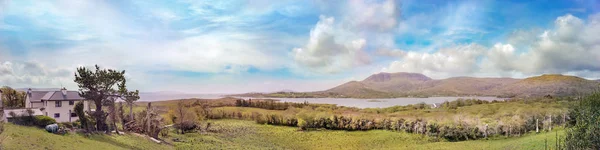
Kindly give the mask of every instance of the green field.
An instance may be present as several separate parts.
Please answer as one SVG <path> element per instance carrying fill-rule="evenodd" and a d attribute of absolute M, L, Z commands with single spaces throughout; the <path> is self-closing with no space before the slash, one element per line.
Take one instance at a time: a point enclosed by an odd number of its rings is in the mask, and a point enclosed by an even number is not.
<path fill-rule="evenodd" d="M 34 127 L 27 127 L 10 124 L 5 124 L 5 130 L 0 136 L 1 149 L 12 150 L 28 150 L 47 149 L 66 150 L 73 149 L 90 150 L 103 149 L 110 150 L 129 149 L 150 150 L 154 149 L 159 150 L 164 150 L 173 149 L 173 147 L 162 144 L 157 144 L 145 138 L 132 135 L 91 135 L 86 137 L 85 135 L 77 134 L 58 135 L 49 133 L 42 129 Z"/>
<path fill-rule="evenodd" d="M 187 118 L 200 122 L 201 127 L 205 127 L 207 122 L 211 123 L 209 130 L 197 130 L 183 135 L 177 134 L 172 128 L 167 136 L 159 137 L 171 144 L 156 144 L 145 138 L 129 134 L 125 135 L 101 135 L 97 134 L 89 136 L 79 134 L 57 135 L 48 133 L 41 128 L 19 126 L 6 123 L 4 132 L 0 135 L 1 149 L 113 149 L 242 149 L 429 149 L 454 149 L 458 150 L 475 149 L 546 149 L 555 149 L 556 137 L 564 137 L 564 131 L 561 124 L 555 124 L 553 132 L 545 132 L 541 126 L 541 133 L 534 133 L 527 131 L 518 132 L 510 136 L 498 135 L 489 139 L 470 140 L 458 142 L 450 142 L 444 138 L 400 131 L 375 129 L 366 131 L 327 130 L 320 128 L 312 128 L 305 131 L 299 130 L 299 126 L 279 126 L 258 124 L 248 117 L 254 114 L 276 114 L 286 117 L 296 118 L 308 114 L 317 117 L 336 115 L 344 115 L 353 117 L 372 118 L 379 122 L 383 118 L 403 118 L 416 119 L 421 118 L 434 122 L 450 124 L 463 122 L 478 125 L 499 123 L 522 126 L 528 123 L 526 119 L 534 115 L 555 114 L 556 122 L 560 121 L 559 114 L 564 114 L 571 101 L 551 100 L 537 100 L 491 103 L 487 104 L 466 105 L 454 109 L 444 108 L 426 108 L 418 109 L 414 106 L 397 106 L 388 108 L 366 109 L 339 107 L 332 105 L 311 105 L 301 108 L 290 107 L 284 110 L 272 110 L 249 107 L 235 107 L 235 100 L 228 99 L 210 101 L 186 100 Z M 152 103 L 165 119 L 164 125 L 173 123 L 171 119 L 175 114 L 177 100 Z M 218 118 L 233 118 L 226 114 L 239 114 L 246 117 L 238 117 L 234 119 L 214 119 Z M 142 111 L 146 103 L 141 103 L 135 107 L 134 111 Z M 203 114 L 203 106 L 210 106 L 209 114 Z M 199 117 L 207 115 L 212 117 Z"/>
<path fill-rule="evenodd" d="M 547 138 L 549 147 L 554 148 L 556 135 L 561 136 L 565 136 L 562 130 L 536 134 L 529 134 L 525 136 L 499 139 L 485 139 L 472 141 L 454 142 L 435 142 L 429 137 L 420 135 L 398 132 L 394 132 L 382 130 L 360 131 L 333 131 L 329 130 L 315 131 L 300 131 L 296 128 L 291 127 L 264 125 L 257 124 L 252 121 L 230 120 L 211 120 L 212 124 L 210 132 L 204 133 L 190 133 L 182 135 L 171 133 L 168 138 L 164 138 L 173 143 L 179 149 L 454 149 L 458 150 L 475 149 L 544 149 L 545 145 L 545 141 Z M 181 142 L 173 142 L 176 137 Z"/>
<path fill-rule="evenodd" d="M 537 134 L 533 133 L 520 137 L 493 139 L 486 139 L 458 142 L 435 142 L 431 137 L 420 135 L 382 130 L 360 131 L 333 131 L 329 130 L 301 131 L 293 127 L 261 125 L 252 121 L 232 120 L 210 120 L 212 125 L 208 132 L 197 133 L 177 134 L 173 131 L 166 137 L 161 137 L 176 147 L 163 144 L 156 144 L 144 138 L 132 135 L 93 135 L 88 137 L 78 134 L 58 135 L 47 133 L 43 129 L 6 124 L 6 131 L 0 135 L 3 149 L 25 149 L 29 150 L 42 149 L 150 149 L 268 149 L 454 149 L 458 150 L 473 149 L 544 149 L 546 139 L 550 148 L 554 148 L 556 136 L 564 136 L 563 130 L 558 130 Z"/>

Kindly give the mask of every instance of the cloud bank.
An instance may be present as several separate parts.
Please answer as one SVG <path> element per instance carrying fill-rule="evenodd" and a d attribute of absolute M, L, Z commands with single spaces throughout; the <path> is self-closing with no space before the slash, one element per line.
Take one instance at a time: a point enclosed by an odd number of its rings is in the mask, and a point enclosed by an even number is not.
<path fill-rule="evenodd" d="M 548 73 L 556 73 L 576 75 L 591 79 L 600 79 L 600 15 L 597 8 L 599 2 L 587 0 L 557 4 L 536 2 L 480 1 L 432 1 L 425 3 L 415 0 L 402 0 L 296 1 L 292 0 L 274 1 L 227 0 L 211 2 L 180 0 L 161 2 L 133 1 L 12 1 L 0 0 L 0 84 L 16 87 L 52 87 L 65 86 L 70 89 L 77 88 L 72 81 L 75 67 L 98 64 L 103 67 L 126 70 L 132 87 L 145 91 L 159 91 L 163 90 L 206 93 L 231 91 L 240 92 L 277 91 L 283 89 L 306 91 L 329 88 L 350 80 L 360 80 L 375 72 L 417 72 L 436 78 L 443 78 L 459 76 L 498 77 L 524 77 Z"/>
<path fill-rule="evenodd" d="M 394 72 L 400 71 L 424 73 L 439 78 L 454 76 L 481 74 L 496 76 L 504 76 L 512 74 L 527 75 L 536 75 L 550 73 L 554 73 L 573 74 L 583 76 L 596 76 L 600 70 L 600 38 L 594 35 L 600 35 L 600 14 L 595 14 L 591 16 L 585 21 L 570 14 L 558 17 L 555 21 L 552 28 L 534 34 L 534 30 L 530 33 L 518 33 L 522 35 L 508 40 L 507 43 L 497 43 L 490 47 L 487 47 L 476 44 L 462 45 L 444 48 L 432 53 L 406 52 L 394 52 L 402 54 L 400 60 L 395 61 L 381 71 Z M 514 45 L 518 45 L 522 49 L 518 49 Z"/>

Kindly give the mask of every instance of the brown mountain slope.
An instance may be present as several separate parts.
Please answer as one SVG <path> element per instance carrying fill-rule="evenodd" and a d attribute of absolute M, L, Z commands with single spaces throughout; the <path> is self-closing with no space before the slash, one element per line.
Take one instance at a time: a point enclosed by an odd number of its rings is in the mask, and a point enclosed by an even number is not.
<path fill-rule="evenodd" d="M 403 91 L 409 91 L 421 88 L 422 84 L 428 81 L 431 81 L 432 79 L 424 75 L 416 73 L 410 73 L 401 72 L 397 73 L 380 73 L 372 75 L 360 82 L 366 86 L 375 90 L 388 92 L 403 93 Z"/>
<path fill-rule="evenodd" d="M 515 83 L 520 80 L 516 79 L 510 78 L 485 78 L 463 77 L 456 77 L 452 78 L 438 80 L 433 80 L 425 84 L 422 90 L 418 92 L 424 94 L 429 93 L 435 95 L 495 95 L 488 92 L 488 91 L 504 86 Z"/>
<path fill-rule="evenodd" d="M 588 93 L 599 88 L 600 84 L 596 81 L 588 80 L 579 77 L 559 75 L 545 75 L 523 79 L 503 78 L 489 78 L 459 77 L 437 80 L 432 79 L 422 74 L 401 72 L 399 73 L 380 73 L 372 75 L 362 81 L 352 81 L 322 92 L 333 93 L 353 97 L 369 98 L 384 97 L 411 96 L 450 96 L 473 95 L 496 96 L 517 96 L 521 97 L 550 95 L 559 96 L 567 96 Z"/>
<path fill-rule="evenodd" d="M 373 88 L 364 83 L 356 81 L 353 81 L 349 82 L 333 88 L 324 92 L 316 92 L 319 93 L 334 93 L 339 97 L 347 97 L 362 98 L 383 97 L 394 97 L 392 93 L 381 91 L 376 90 Z"/>
<path fill-rule="evenodd" d="M 515 83 L 496 89 L 497 95 L 507 95 L 526 96 L 524 97 L 533 96 L 542 96 L 546 95 L 561 96 L 567 96 L 581 94 L 590 93 L 599 88 L 599 83 L 591 80 L 587 80 L 579 77 L 573 76 L 559 75 L 554 74 L 550 75 L 545 75 L 527 78 L 519 81 Z"/>

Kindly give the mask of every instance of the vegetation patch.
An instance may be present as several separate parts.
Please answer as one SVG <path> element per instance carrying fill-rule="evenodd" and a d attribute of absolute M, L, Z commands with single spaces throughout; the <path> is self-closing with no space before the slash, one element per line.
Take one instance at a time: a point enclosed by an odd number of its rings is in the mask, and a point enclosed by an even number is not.
<path fill-rule="evenodd" d="M 0 149 L 15 150 L 26 150 L 49 149 L 59 149 L 63 150 L 76 149 L 103 149 L 110 150 L 127 149 L 150 150 L 154 149 L 159 150 L 175 149 L 172 147 L 167 145 L 155 143 L 145 138 L 133 135 L 116 135 L 94 134 L 85 135 L 76 133 L 61 135 L 53 134 L 39 128 L 21 126 L 8 123 L 4 125 L 5 129 L 3 133 L 0 136 L 0 143 L 2 143 Z"/>

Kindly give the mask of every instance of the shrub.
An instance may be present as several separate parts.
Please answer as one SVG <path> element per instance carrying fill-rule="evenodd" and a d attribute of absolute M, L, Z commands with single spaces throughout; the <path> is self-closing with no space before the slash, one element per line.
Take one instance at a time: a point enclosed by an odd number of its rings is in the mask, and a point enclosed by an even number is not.
<path fill-rule="evenodd" d="M 52 118 L 47 116 L 35 116 L 35 121 L 34 121 L 36 126 L 42 127 L 42 128 L 50 124 L 52 124 L 56 123 L 55 119 Z"/>
<path fill-rule="evenodd" d="M 73 121 L 72 126 L 77 128 L 81 128 L 81 123 L 78 121 L 80 120 L 74 122 Z"/>
<path fill-rule="evenodd" d="M 4 121 L 2 120 L 0 120 L 0 135 L 3 131 L 4 129 L 3 125 L 4 127 Z M 4 113 L 0 113 L 0 118 L 3 118 Z"/>
<path fill-rule="evenodd" d="M 178 123 L 174 125 L 175 128 L 179 130 L 181 130 L 182 134 L 187 132 L 192 131 L 198 127 L 198 124 L 194 123 L 196 122 L 190 121 L 183 121 L 182 123 Z"/>
<path fill-rule="evenodd" d="M 573 107 L 571 115 L 575 118 L 575 123 L 573 128 L 567 130 L 567 134 L 565 140 L 565 147 L 568 149 L 600 149 L 600 91 L 593 94 L 582 99 L 577 106 Z"/>
<path fill-rule="evenodd" d="M 69 122 L 63 122 L 59 124 L 61 125 L 60 126 L 67 128 L 73 128 L 74 124 L 73 126 L 73 123 Z"/>
<path fill-rule="evenodd" d="M 93 125 L 94 124 L 90 122 L 95 119 L 91 119 L 85 114 L 84 110 L 84 106 L 83 102 L 80 101 L 79 103 L 78 101 L 74 107 L 74 111 L 77 115 L 79 117 L 78 121 L 80 125 L 78 125 L 80 128 L 88 130 L 89 129 L 89 125 Z"/>

